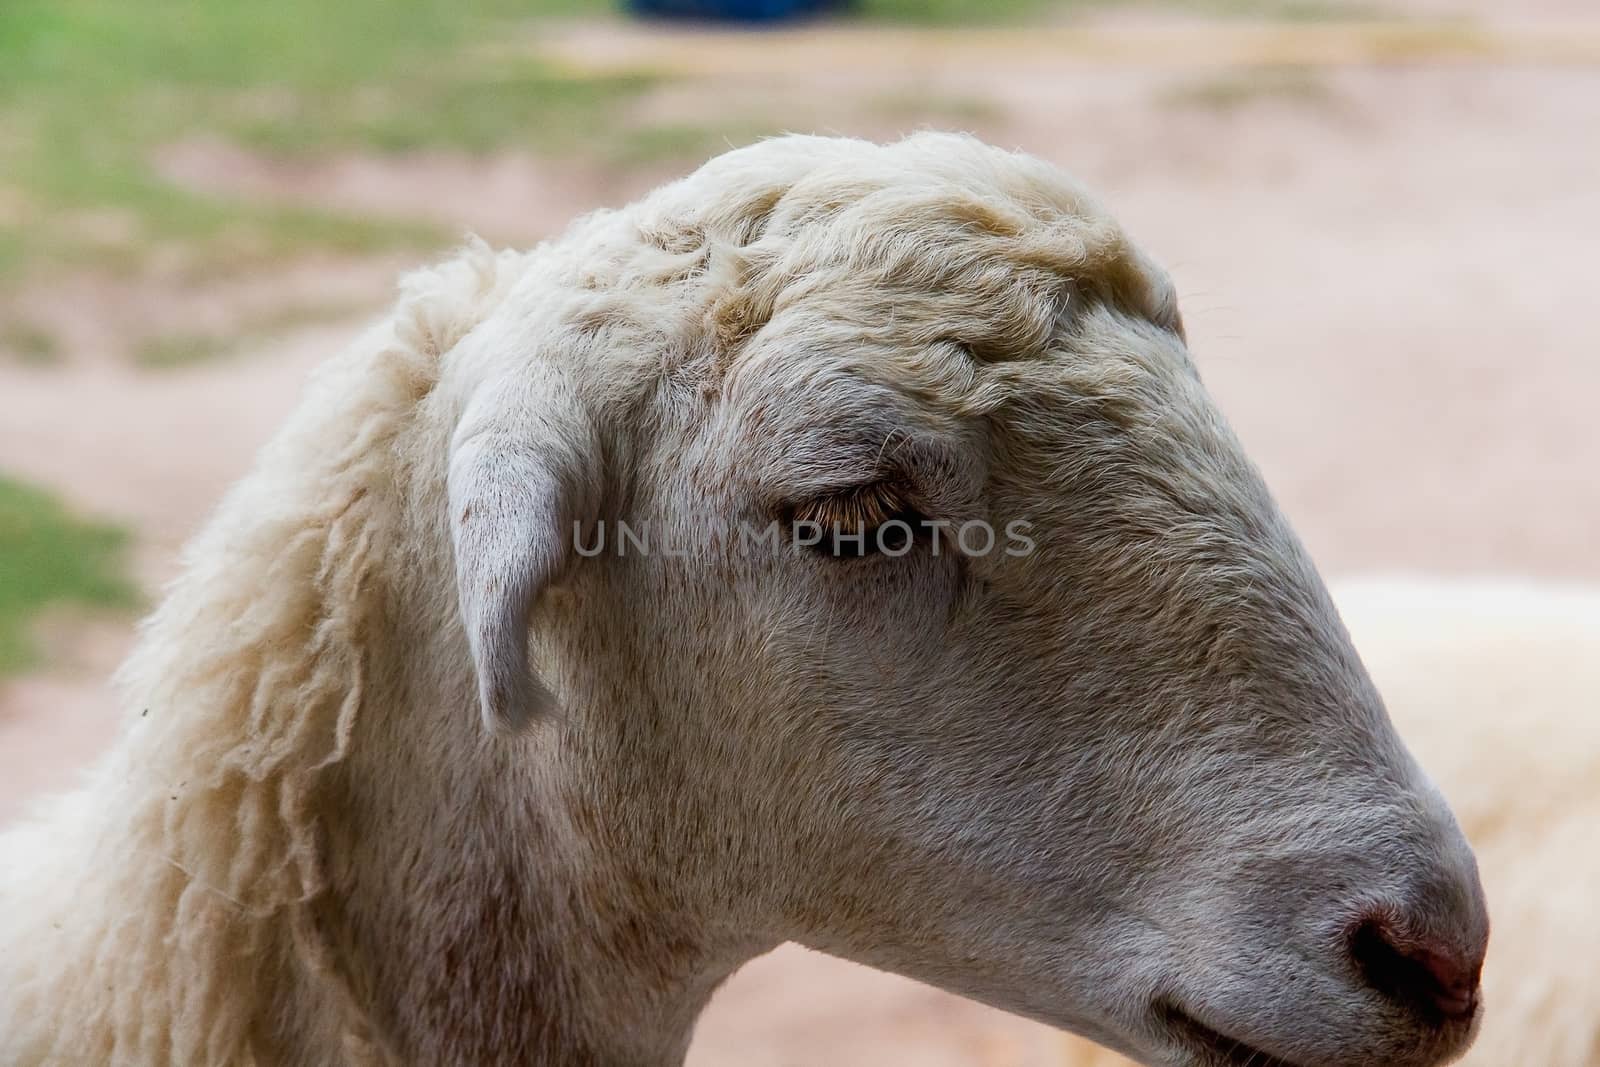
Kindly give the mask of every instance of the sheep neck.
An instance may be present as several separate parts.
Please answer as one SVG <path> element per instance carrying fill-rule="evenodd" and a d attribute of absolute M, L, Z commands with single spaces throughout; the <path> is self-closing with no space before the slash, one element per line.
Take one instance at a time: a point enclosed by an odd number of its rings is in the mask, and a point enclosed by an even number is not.
<path fill-rule="evenodd" d="M 653 871 L 651 855 L 636 852 L 596 797 L 596 771 L 557 724 L 544 724 L 522 738 L 486 737 L 472 709 L 472 679 L 464 675 L 429 698 L 398 701 L 398 706 L 436 714 L 439 707 L 457 708 L 448 725 L 427 724 L 440 743 L 434 754 L 415 750 L 396 765 L 396 744 L 355 742 L 340 774 L 345 825 L 335 829 L 334 846 L 349 855 L 348 878 L 326 908 L 328 942 L 351 946 L 350 959 L 383 963 L 351 978 L 352 988 L 366 989 L 372 1026 L 399 1062 L 673 1064 L 682 1062 L 695 1020 L 719 982 L 762 948 L 731 934 L 693 905 L 698 895 Z M 394 729 L 374 715 L 373 730 Z"/>

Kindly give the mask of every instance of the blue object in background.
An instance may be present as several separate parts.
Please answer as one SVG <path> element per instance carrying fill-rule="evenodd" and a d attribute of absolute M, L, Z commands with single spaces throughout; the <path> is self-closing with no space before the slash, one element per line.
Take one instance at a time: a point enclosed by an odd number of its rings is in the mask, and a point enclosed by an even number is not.
<path fill-rule="evenodd" d="M 626 0 L 626 5 L 633 14 L 650 17 L 672 17 L 759 22 L 777 21 L 816 15 L 844 6 L 841 0 Z"/>

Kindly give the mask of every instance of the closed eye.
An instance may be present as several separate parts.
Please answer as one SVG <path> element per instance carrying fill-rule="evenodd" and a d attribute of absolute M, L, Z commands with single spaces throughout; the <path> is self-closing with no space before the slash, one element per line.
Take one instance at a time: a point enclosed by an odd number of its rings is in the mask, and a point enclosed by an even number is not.
<path fill-rule="evenodd" d="M 796 545 L 830 558 L 842 560 L 884 555 L 893 557 L 906 554 L 928 531 L 924 516 L 906 500 L 903 490 L 892 482 L 879 482 L 814 499 L 785 510 L 790 533 Z"/>

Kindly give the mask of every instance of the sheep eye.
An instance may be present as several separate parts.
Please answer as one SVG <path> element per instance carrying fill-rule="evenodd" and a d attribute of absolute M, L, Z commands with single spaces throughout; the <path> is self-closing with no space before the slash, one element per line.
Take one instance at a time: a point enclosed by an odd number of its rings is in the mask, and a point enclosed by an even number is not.
<path fill-rule="evenodd" d="M 879 555 L 899 556 L 908 552 L 925 529 L 923 516 L 907 503 L 902 492 L 890 483 L 878 483 L 828 496 L 789 509 L 788 520 L 796 544 L 819 554 L 836 559 L 856 559 Z"/>

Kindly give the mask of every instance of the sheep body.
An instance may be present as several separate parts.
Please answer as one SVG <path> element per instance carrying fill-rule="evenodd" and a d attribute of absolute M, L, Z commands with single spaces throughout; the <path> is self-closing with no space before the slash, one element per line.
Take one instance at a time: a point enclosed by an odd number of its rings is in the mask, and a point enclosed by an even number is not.
<path fill-rule="evenodd" d="M 1600 924 L 1595 918 L 1594 887 L 1599 884 L 1600 770 L 1600 590 L 1522 584 L 1505 580 L 1373 580 L 1346 584 L 1339 603 L 1402 734 L 1445 792 L 1473 844 L 1494 915 L 1494 927 L 1484 973 L 1485 1020 L 1477 1042 L 1462 1063 L 1484 1067 L 1597 1067 L 1600 1063 Z"/>

